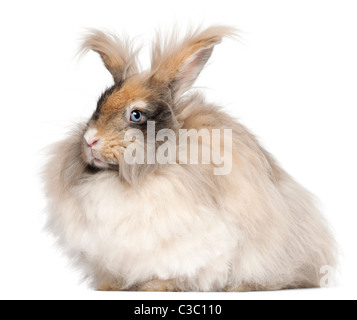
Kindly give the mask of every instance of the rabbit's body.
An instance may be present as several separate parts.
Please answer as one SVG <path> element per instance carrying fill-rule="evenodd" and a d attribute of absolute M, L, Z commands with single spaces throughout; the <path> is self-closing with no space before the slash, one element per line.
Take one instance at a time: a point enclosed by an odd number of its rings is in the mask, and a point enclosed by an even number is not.
<path fill-rule="evenodd" d="M 172 111 L 176 121 L 170 128 L 179 134 L 179 129 L 232 129 L 232 170 L 230 174 L 214 176 L 212 172 L 214 164 L 183 165 L 179 163 L 153 166 L 146 170 L 136 170 L 122 162 L 122 152 L 118 158 L 119 170 L 111 163 L 104 168 L 89 165 L 83 148 L 89 148 L 92 155 L 96 153 L 92 149 L 96 141 L 83 147 L 83 140 L 93 123 L 81 125 L 71 136 L 53 147 L 51 160 L 46 169 L 46 183 L 51 212 L 49 226 L 59 238 L 61 243 L 85 270 L 86 274 L 92 278 L 94 287 L 107 290 L 188 290 L 203 291 L 275 289 L 320 286 L 320 268 L 325 265 L 334 266 L 334 242 L 323 219 L 317 210 L 309 194 L 285 173 L 247 130 L 217 107 L 208 104 L 196 93 L 176 100 Z M 129 93 L 135 96 L 131 101 L 144 100 L 140 89 Z M 98 112 L 105 112 L 111 96 L 102 99 L 103 105 Z M 121 85 L 118 89 L 122 97 L 126 87 Z M 97 129 L 100 133 L 99 120 L 95 118 Z"/>

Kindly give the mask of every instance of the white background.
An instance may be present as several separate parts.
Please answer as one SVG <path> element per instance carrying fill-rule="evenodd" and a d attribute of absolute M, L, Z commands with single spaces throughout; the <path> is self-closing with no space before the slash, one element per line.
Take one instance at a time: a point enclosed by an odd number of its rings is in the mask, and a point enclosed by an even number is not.
<path fill-rule="evenodd" d="M 357 102 L 357 1 L 302 0 L 296 1 L 281 0 L 211 1 L 204 0 L 156 1 L 107 1 L 32 1 L 2 1 L 0 5 L 0 140 L 1 190 L 0 217 L 0 299 L 60 299 L 64 298 L 113 299 L 294 299 L 355 298 L 357 263 L 356 249 L 357 241 L 357 173 L 356 130 Z M 303 290 L 255 293 L 104 293 L 87 290 L 86 284 L 79 282 L 80 277 L 54 244 L 54 239 L 42 231 L 45 218 L 45 202 L 39 177 L 44 160 L 43 147 L 61 138 L 72 124 L 91 115 L 99 95 L 111 82 L 111 77 L 95 54 L 89 54 L 80 63 L 74 57 L 84 28 L 93 27 L 127 32 L 144 44 L 142 60 L 146 67 L 149 60 L 148 47 L 156 29 L 161 28 L 165 30 L 177 23 L 184 31 L 188 25 L 219 23 L 232 25 L 242 30 L 241 43 L 228 40 L 217 47 L 209 64 L 195 85 L 205 88 L 208 100 L 222 104 L 228 112 L 248 126 L 258 137 L 264 146 L 275 155 L 285 169 L 320 199 L 322 209 L 334 230 L 341 249 L 340 267 L 337 287 L 333 289 Z"/>

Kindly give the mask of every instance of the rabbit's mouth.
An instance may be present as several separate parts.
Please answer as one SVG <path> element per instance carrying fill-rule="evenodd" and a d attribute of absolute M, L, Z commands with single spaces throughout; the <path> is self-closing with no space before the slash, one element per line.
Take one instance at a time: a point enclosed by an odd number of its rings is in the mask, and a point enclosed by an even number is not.
<path fill-rule="evenodd" d="M 88 158 L 88 163 L 92 164 L 91 165 L 96 167 L 100 169 L 107 169 L 113 166 L 114 164 L 109 162 L 105 160 L 101 157 L 97 157 L 99 156 L 95 154 L 97 153 L 93 153 L 93 151 L 90 151 L 91 155 L 90 154 L 90 158 Z"/>
<path fill-rule="evenodd" d="M 101 164 L 105 163 L 105 162 L 99 159 L 94 157 L 92 162 L 96 164 L 102 165 Z"/>
<path fill-rule="evenodd" d="M 83 157 L 85 161 L 86 162 L 91 166 L 100 169 L 105 169 L 109 168 L 111 164 L 101 157 L 101 156 L 98 149 L 93 147 L 94 146 L 89 146 L 84 144 L 83 147 Z"/>
<path fill-rule="evenodd" d="M 94 151 L 92 148 L 89 148 L 92 159 L 91 160 L 95 163 L 102 164 L 100 163 L 104 163 L 106 162 L 100 159 L 95 156 Z"/>
<path fill-rule="evenodd" d="M 101 169 L 105 169 L 109 168 L 111 164 L 106 162 L 103 160 L 96 157 L 90 157 L 92 158 L 87 160 L 90 160 L 87 162 L 91 165 Z"/>
<path fill-rule="evenodd" d="M 101 169 L 117 169 L 122 158 L 126 147 L 129 143 L 129 142 L 123 140 L 121 135 L 111 132 L 105 132 L 105 134 L 99 135 L 97 129 L 90 126 L 83 134 L 82 147 L 82 154 L 85 162 L 94 167 Z"/>

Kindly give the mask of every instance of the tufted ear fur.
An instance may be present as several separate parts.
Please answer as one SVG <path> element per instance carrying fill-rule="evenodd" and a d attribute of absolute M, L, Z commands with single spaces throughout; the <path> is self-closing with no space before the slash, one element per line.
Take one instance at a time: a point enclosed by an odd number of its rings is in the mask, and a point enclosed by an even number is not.
<path fill-rule="evenodd" d="M 198 30 L 189 33 L 182 42 L 177 42 L 177 37 L 173 31 L 169 41 L 164 41 L 159 34 L 152 50 L 152 79 L 157 82 L 172 89 L 174 97 L 178 97 L 191 87 L 202 70 L 212 53 L 214 46 L 220 43 L 223 37 L 234 37 L 236 34 L 236 30 L 230 27 L 222 26 L 214 26 L 202 31 Z"/>
<path fill-rule="evenodd" d="M 123 40 L 113 33 L 107 33 L 97 30 L 90 30 L 84 38 L 80 51 L 81 54 L 87 53 L 90 50 L 97 52 L 101 57 L 107 69 L 113 76 L 115 83 L 118 83 L 124 80 L 125 78 L 137 73 L 139 70 L 137 60 L 137 56 L 138 50 L 134 50 L 132 44 L 127 37 L 123 37 Z"/>

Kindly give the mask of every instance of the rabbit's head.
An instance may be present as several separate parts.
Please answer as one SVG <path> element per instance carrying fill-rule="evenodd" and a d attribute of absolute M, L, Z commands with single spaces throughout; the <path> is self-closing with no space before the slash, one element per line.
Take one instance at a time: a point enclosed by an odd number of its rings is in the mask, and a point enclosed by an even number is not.
<path fill-rule="evenodd" d="M 141 130 L 145 136 L 148 121 L 155 121 L 155 131 L 165 128 L 172 129 L 178 124 L 175 120 L 175 106 L 181 97 L 192 85 L 211 55 L 215 45 L 221 42 L 222 38 L 233 34 L 233 28 L 220 26 L 209 28 L 203 31 L 192 32 L 182 41 L 178 43 L 173 33 L 171 41 L 163 41 L 159 36 L 152 47 L 151 70 L 140 72 L 137 63 L 137 52 L 133 50 L 128 41 L 121 41 L 117 36 L 96 31 L 91 32 L 86 38 L 82 47 L 84 51 L 94 50 L 100 55 L 106 67 L 113 77 L 114 85 L 105 91 L 98 101 L 97 108 L 88 123 L 83 137 L 82 154 L 84 161 L 92 167 L 103 169 L 117 168 L 122 162 L 124 152 L 130 142 L 124 139 L 126 131 L 133 128 Z"/>

